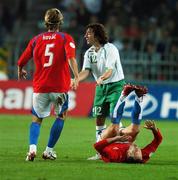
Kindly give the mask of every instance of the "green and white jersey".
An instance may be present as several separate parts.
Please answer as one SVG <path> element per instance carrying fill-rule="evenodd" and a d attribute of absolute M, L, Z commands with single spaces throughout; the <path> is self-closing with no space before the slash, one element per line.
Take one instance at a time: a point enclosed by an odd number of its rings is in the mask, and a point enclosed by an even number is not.
<path fill-rule="evenodd" d="M 87 69 L 91 69 L 90 70 L 96 80 L 102 75 L 106 72 L 107 69 L 112 69 L 113 71 L 111 77 L 102 82 L 105 84 L 119 81 L 125 78 L 124 77 L 124 76 L 119 53 L 118 49 L 111 43 L 107 43 L 102 47 L 100 48 L 98 52 L 95 51 L 95 47 L 93 46 L 89 48 L 86 52 L 84 56 L 83 70 Z"/>

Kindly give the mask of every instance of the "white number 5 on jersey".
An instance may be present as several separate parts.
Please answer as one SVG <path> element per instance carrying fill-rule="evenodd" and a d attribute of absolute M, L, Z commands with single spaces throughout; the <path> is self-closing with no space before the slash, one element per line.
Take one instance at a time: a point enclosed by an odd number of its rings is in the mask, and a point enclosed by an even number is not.
<path fill-rule="evenodd" d="M 49 56 L 49 58 L 48 62 L 44 64 L 44 67 L 48 67 L 52 65 L 54 55 L 53 52 L 49 51 L 51 50 L 49 49 L 54 47 L 54 44 L 47 44 L 46 47 L 45 52 L 45 56 Z"/>

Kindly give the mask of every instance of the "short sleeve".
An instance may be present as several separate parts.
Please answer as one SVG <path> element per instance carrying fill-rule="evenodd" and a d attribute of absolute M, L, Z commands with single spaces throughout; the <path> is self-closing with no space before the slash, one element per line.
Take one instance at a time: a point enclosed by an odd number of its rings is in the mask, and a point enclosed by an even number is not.
<path fill-rule="evenodd" d="M 91 69 L 91 67 L 90 60 L 88 54 L 88 50 L 84 55 L 84 60 L 82 70 Z"/>
<path fill-rule="evenodd" d="M 66 34 L 65 45 L 65 50 L 67 59 L 75 58 L 76 56 L 76 50 L 75 43 L 73 39 L 70 35 Z"/>
<path fill-rule="evenodd" d="M 106 69 L 114 69 L 116 65 L 116 60 L 118 59 L 119 55 L 119 53 L 116 47 L 115 46 L 111 46 L 107 48 L 106 51 L 106 60 L 107 58 L 106 65 Z"/>

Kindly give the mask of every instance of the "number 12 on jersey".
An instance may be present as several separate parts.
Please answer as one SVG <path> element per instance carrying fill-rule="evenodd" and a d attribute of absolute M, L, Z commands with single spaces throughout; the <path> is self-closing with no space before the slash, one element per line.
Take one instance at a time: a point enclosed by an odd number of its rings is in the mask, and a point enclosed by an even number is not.
<path fill-rule="evenodd" d="M 52 65 L 53 61 L 54 54 L 52 54 L 54 53 L 49 50 L 52 48 L 54 48 L 54 44 L 47 44 L 45 50 L 45 56 L 49 57 L 49 59 L 47 63 L 44 63 L 44 67 L 48 67 Z"/>

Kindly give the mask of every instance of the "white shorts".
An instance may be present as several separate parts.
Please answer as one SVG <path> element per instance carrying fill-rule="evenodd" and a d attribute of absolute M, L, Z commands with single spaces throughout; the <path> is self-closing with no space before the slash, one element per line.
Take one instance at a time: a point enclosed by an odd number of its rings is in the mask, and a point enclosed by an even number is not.
<path fill-rule="evenodd" d="M 55 114 L 58 115 L 62 114 L 62 113 L 68 109 L 68 94 L 66 93 L 33 93 L 33 101 L 32 114 L 38 117 L 39 118 L 44 118 L 50 115 L 52 106 L 54 107 Z"/>

